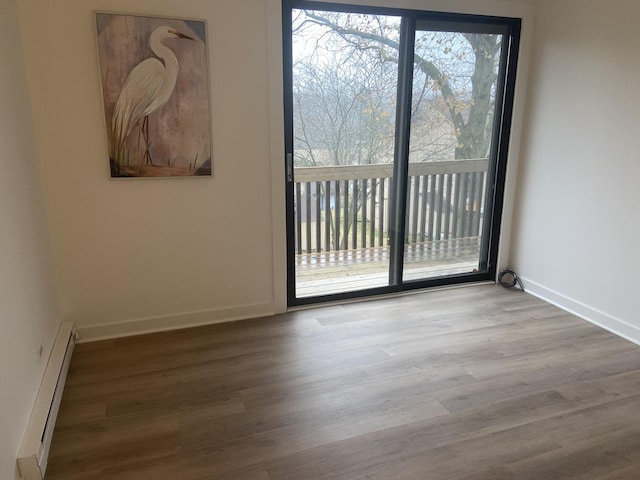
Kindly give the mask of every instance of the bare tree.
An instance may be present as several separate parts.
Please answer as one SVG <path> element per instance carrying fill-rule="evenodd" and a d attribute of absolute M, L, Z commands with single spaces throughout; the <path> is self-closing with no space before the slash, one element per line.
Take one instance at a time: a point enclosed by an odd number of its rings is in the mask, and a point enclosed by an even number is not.
<path fill-rule="evenodd" d="M 294 40 L 294 156 L 296 166 L 330 166 L 393 163 L 398 54 L 399 50 L 399 20 L 392 17 L 299 10 L 293 24 Z M 481 158 L 487 157 L 490 144 L 501 36 L 497 35 L 438 32 L 417 32 L 415 45 L 410 162 Z M 331 223 L 333 248 L 346 248 L 352 220 L 340 231 L 332 212 L 327 211 L 324 220 Z M 359 190 L 356 206 L 359 210 L 369 193 Z M 333 196 L 336 192 L 322 184 L 317 194 Z M 464 221 L 464 212 L 460 212 L 460 222 Z"/>
<path fill-rule="evenodd" d="M 359 57 L 342 58 L 331 56 L 319 62 L 308 58 L 297 62 L 294 66 L 295 81 L 293 94 L 294 107 L 294 158 L 297 167 L 341 166 L 388 163 L 393 162 L 396 71 L 389 68 L 388 64 L 372 64 Z M 331 227 L 332 249 L 344 249 L 353 230 L 354 215 L 344 217 L 346 208 L 359 210 L 370 194 L 370 189 L 358 189 L 353 181 L 348 184 L 325 183 L 309 187 L 314 191 L 306 193 L 332 198 L 332 204 L 340 194 L 343 200 L 339 213 L 329 209 L 325 209 L 325 220 Z M 345 207 L 344 200 L 348 195 L 351 199 L 349 207 Z M 372 184 L 371 189 L 377 188 L 377 184 Z"/>
<path fill-rule="evenodd" d="M 389 91 L 393 91 L 395 84 L 393 79 L 382 78 L 378 68 L 370 68 L 366 65 L 355 65 L 352 60 L 319 65 L 308 62 L 298 62 L 294 67 L 295 82 L 294 87 L 294 126 L 295 158 L 297 166 L 327 166 L 386 163 L 392 162 L 394 130 L 394 106 L 390 101 Z"/>
<path fill-rule="evenodd" d="M 441 95 L 444 107 L 456 138 L 455 159 L 482 158 L 486 156 L 490 145 L 492 112 L 494 104 L 501 39 L 501 35 L 464 33 L 425 32 L 418 37 L 414 57 L 415 71 L 421 73 L 425 87 L 430 87 Z M 353 14 L 336 14 L 328 12 L 305 11 L 305 17 L 299 28 L 310 24 L 325 27 L 344 40 L 344 51 L 350 53 L 366 51 L 372 52 L 371 57 L 384 61 L 397 62 L 399 47 L 398 22 L 390 22 L 387 17 L 377 17 L 375 22 L 367 21 L 365 16 Z M 465 64 L 471 68 L 460 69 Z M 466 86 L 461 89 L 461 82 Z"/>

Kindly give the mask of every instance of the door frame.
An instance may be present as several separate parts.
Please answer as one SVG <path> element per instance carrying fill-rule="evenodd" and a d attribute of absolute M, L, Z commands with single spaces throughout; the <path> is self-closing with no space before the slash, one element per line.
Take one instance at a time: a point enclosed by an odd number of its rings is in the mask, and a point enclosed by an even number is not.
<path fill-rule="evenodd" d="M 508 155 L 513 115 L 517 67 L 519 58 L 522 22 L 521 18 L 438 12 L 399 8 L 301 0 L 282 0 L 282 32 L 285 153 L 284 168 L 286 197 L 287 305 L 291 307 L 395 293 L 420 289 L 486 281 L 495 281 L 504 202 Z M 413 281 L 402 281 L 402 269 L 404 258 L 404 234 L 406 201 L 392 202 L 393 236 L 396 247 L 391 249 L 390 282 L 388 286 L 310 297 L 296 298 L 295 265 L 294 183 L 292 162 L 293 148 L 293 99 L 292 30 L 291 13 L 293 9 L 323 10 L 337 12 L 398 16 L 403 18 L 403 25 L 409 22 L 410 32 L 400 33 L 406 36 L 404 46 L 411 45 L 410 54 L 400 51 L 398 88 L 409 88 L 408 103 L 398 101 L 396 117 L 396 138 L 394 166 L 394 183 L 401 193 L 394 196 L 403 200 L 406 196 L 407 182 L 409 129 L 411 112 L 411 87 L 413 67 L 413 43 L 408 40 L 414 37 L 417 23 L 468 25 L 498 25 L 505 28 L 504 38 L 508 41 L 508 48 L 502 48 L 501 71 L 498 87 L 502 86 L 503 95 L 496 99 L 496 113 L 492 143 L 494 162 L 490 161 L 490 169 L 488 173 L 494 180 L 486 186 L 492 191 L 487 196 L 487 207 L 491 212 L 491 222 L 486 222 L 482 243 L 487 245 L 480 252 L 486 251 L 486 271 L 458 274 Z M 409 122 L 407 126 L 398 129 L 399 122 Z M 401 96 L 407 99 L 406 93 Z"/>

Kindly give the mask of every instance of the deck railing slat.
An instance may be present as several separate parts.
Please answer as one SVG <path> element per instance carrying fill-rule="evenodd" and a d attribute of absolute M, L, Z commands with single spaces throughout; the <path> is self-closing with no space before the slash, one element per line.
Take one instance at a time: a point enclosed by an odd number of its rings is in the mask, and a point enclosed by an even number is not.
<path fill-rule="evenodd" d="M 368 179 L 363 179 L 361 193 L 362 191 L 362 211 L 361 234 L 361 248 L 365 248 L 367 240 L 367 207 L 368 203 L 367 201 L 368 183 Z"/>
<path fill-rule="evenodd" d="M 462 217 L 460 220 L 461 226 L 461 230 L 458 236 L 463 237 L 467 236 L 467 222 L 469 207 L 469 198 L 468 194 L 469 186 L 469 181 L 470 181 L 468 172 L 463 174 L 462 182 L 461 209 Z"/>
<path fill-rule="evenodd" d="M 324 184 L 325 193 L 324 194 L 324 211 L 325 243 L 325 251 L 328 252 L 332 250 L 331 241 L 331 181 L 325 181 Z"/>
<path fill-rule="evenodd" d="M 334 235 L 333 250 L 341 250 L 339 243 L 340 239 L 341 217 L 340 218 L 341 205 L 340 182 L 335 181 L 335 206 L 333 210 L 334 222 Z"/>
<path fill-rule="evenodd" d="M 343 199 L 344 205 L 343 220 L 344 224 L 343 233 L 343 239 L 340 245 L 340 249 L 347 250 L 348 246 L 348 236 L 350 228 L 349 223 L 349 210 L 350 206 L 349 197 L 349 188 L 350 180 L 344 180 L 343 187 Z"/>
<path fill-rule="evenodd" d="M 351 230 L 352 234 L 351 243 L 351 248 L 355 250 L 358 248 L 358 241 L 357 243 L 358 235 L 358 210 L 359 180 L 355 179 L 353 182 L 352 205 L 351 218 L 352 227 Z"/>
<path fill-rule="evenodd" d="M 444 188 L 444 175 L 437 175 L 437 183 L 438 183 L 435 194 L 436 196 L 434 203 L 436 207 L 436 236 L 435 240 L 442 240 L 442 234 L 443 202 Z"/>
<path fill-rule="evenodd" d="M 374 178 L 369 180 L 371 187 L 370 210 L 373 218 L 370 220 L 369 243 L 369 247 L 374 247 L 375 243 L 375 233 L 376 229 L 375 216 L 375 212 L 377 184 L 378 183 Z"/>
<path fill-rule="evenodd" d="M 316 192 L 315 201 L 315 247 L 316 245 L 315 251 L 320 253 L 321 249 L 321 230 L 322 224 L 321 201 L 321 182 L 315 182 L 315 194 Z"/>
<path fill-rule="evenodd" d="M 474 201 L 475 203 L 476 183 L 476 174 L 472 173 L 469 177 L 469 181 L 470 191 L 468 197 L 467 209 L 466 228 L 467 235 L 470 235 L 473 230 L 473 220 L 475 208 Z"/>
<path fill-rule="evenodd" d="M 462 190 L 461 191 L 462 174 L 457 173 L 454 180 L 455 186 L 454 200 L 453 211 L 452 213 L 453 215 L 451 228 L 452 232 L 452 238 L 459 238 L 459 212 L 460 210 Z"/>
<path fill-rule="evenodd" d="M 422 175 L 416 178 L 420 178 L 422 195 L 421 197 L 420 216 L 420 237 L 419 241 L 424 243 L 427 239 L 427 228 L 428 212 L 427 208 L 428 202 L 428 175 Z"/>
<path fill-rule="evenodd" d="M 477 185 L 476 204 L 476 212 L 474 220 L 473 236 L 479 236 L 481 220 L 482 213 L 484 206 L 484 200 L 486 192 L 486 173 L 482 172 L 483 173 L 478 173 Z"/>
<path fill-rule="evenodd" d="M 307 253 L 311 253 L 311 228 L 312 224 L 311 211 L 311 202 L 312 198 L 311 187 L 311 182 L 306 182 L 304 190 L 305 195 L 305 203 L 306 233 L 305 240 L 306 238 L 305 247 Z"/>
<path fill-rule="evenodd" d="M 414 176 L 416 177 L 412 177 L 413 193 L 413 202 L 412 222 L 411 233 L 412 243 L 416 243 L 418 240 L 418 222 L 419 216 L 420 194 L 420 189 L 419 176 Z"/>
<path fill-rule="evenodd" d="M 435 220 L 434 216 L 435 210 L 435 204 L 434 200 L 435 196 L 435 183 L 436 177 L 433 175 L 429 175 L 429 193 L 428 191 L 429 199 L 429 205 L 428 203 L 429 213 L 428 230 L 427 241 L 434 241 L 434 232 Z"/>
<path fill-rule="evenodd" d="M 379 231 L 378 240 L 378 246 L 382 246 L 386 244 L 385 233 L 384 204 L 385 206 L 385 185 L 386 179 L 381 177 L 379 184 L 380 184 L 379 206 L 379 210 L 378 233 Z"/>
<path fill-rule="evenodd" d="M 296 222 L 295 235 L 296 251 L 300 254 L 302 251 L 302 230 L 301 207 L 300 209 L 301 201 L 301 184 L 296 182 L 295 188 Z"/>
<path fill-rule="evenodd" d="M 445 220 L 444 239 L 447 240 L 450 238 L 451 224 L 450 225 L 451 213 L 452 185 L 453 185 L 453 174 L 446 174 L 447 178 L 446 188 L 445 205 Z"/>

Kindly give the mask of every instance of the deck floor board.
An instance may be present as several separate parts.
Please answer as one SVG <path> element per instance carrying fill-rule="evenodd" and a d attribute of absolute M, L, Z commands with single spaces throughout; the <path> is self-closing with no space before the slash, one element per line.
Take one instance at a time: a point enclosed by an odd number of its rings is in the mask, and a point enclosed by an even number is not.
<path fill-rule="evenodd" d="M 295 258 L 296 280 L 296 293 L 298 298 L 316 296 L 388 286 L 390 250 L 388 246 L 381 246 L 356 249 L 297 254 Z M 456 239 L 406 245 L 405 250 L 404 280 L 409 281 L 471 272 L 478 267 L 480 244 L 478 236 Z"/>

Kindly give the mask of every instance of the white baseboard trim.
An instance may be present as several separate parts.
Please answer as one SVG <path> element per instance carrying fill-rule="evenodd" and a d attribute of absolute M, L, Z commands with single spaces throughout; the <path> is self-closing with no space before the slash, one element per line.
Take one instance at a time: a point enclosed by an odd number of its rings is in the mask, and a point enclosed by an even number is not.
<path fill-rule="evenodd" d="M 558 307 L 614 334 L 636 344 L 640 345 L 640 328 L 568 297 L 545 287 L 534 281 L 525 277 L 521 277 L 522 283 L 526 292 Z"/>
<path fill-rule="evenodd" d="M 112 323 L 95 325 L 88 325 L 76 324 L 78 336 L 78 343 L 82 343 L 167 331 L 255 318 L 271 316 L 275 314 L 273 302 L 266 302 L 226 308 L 182 313 L 178 314 L 161 316 L 141 318 Z"/>
<path fill-rule="evenodd" d="M 17 463 L 21 478 L 25 480 L 42 480 L 45 476 L 50 448 L 57 416 L 60 406 L 65 383 L 75 343 L 75 332 L 74 325 L 70 322 L 65 322 L 60 325 L 43 377 L 33 408 L 18 456 Z"/>

